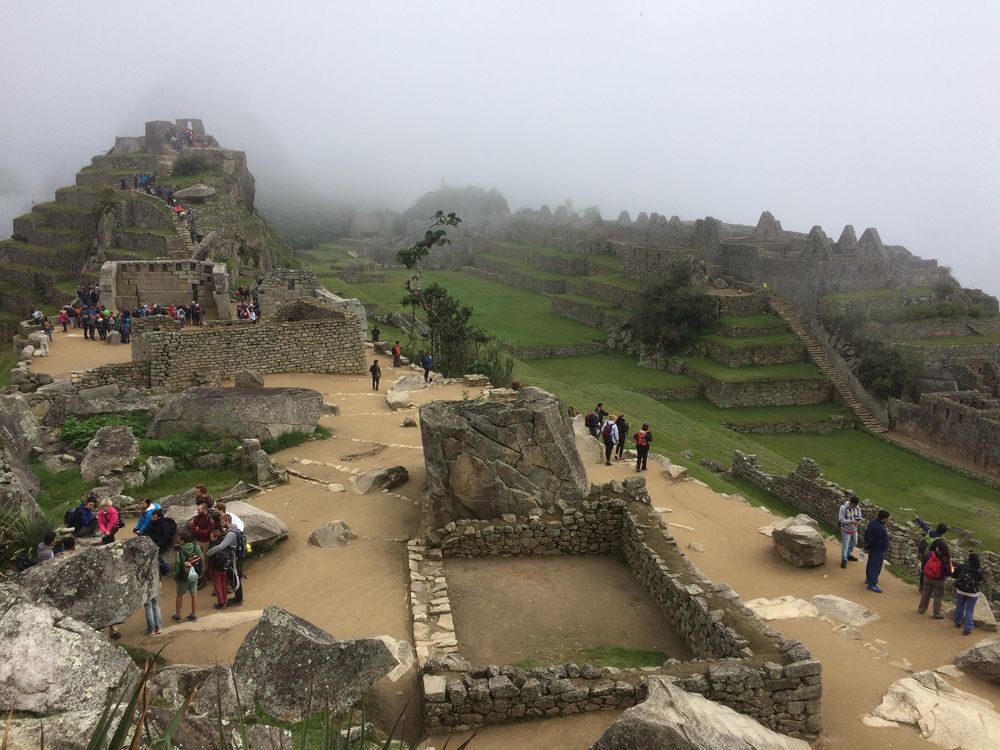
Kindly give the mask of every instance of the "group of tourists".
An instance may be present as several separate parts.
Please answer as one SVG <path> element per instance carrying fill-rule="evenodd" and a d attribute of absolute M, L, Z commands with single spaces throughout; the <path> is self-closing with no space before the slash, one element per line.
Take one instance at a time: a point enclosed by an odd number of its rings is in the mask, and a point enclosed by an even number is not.
<path fill-rule="evenodd" d="M 603 402 L 598 402 L 594 409 L 585 416 L 584 424 L 594 438 L 602 441 L 604 446 L 605 466 L 612 466 L 612 456 L 618 461 L 624 460 L 624 454 L 630 430 L 630 425 L 624 413 L 616 415 L 610 414 L 604 407 Z M 631 437 L 635 444 L 636 456 L 636 473 L 647 470 L 648 455 L 653 436 L 648 423 L 642 423 L 641 427 Z"/>
<path fill-rule="evenodd" d="M 417 360 L 423 370 L 425 383 L 431 383 L 431 371 L 433 367 L 433 358 L 430 351 L 420 350 Z M 392 367 L 397 368 L 402 366 L 402 351 L 400 342 L 396 340 L 391 348 L 391 354 L 393 362 Z M 369 369 L 372 376 L 372 384 L 373 390 L 378 390 L 378 380 L 381 376 L 381 369 L 377 360 Z M 382 333 L 377 324 L 371 329 L 371 340 L 373 345 L 380 343 Z"/>
<path fill-rule="evenodd" d="M 954 578 L 956 603 L 953 624 L 967 635 L 972 633 L 974 611 L 984 579 L 980 558 L 975 552 L 970 552 L 965 561 L 957 565 L 953 564 L 949 546 L 944 536 L 948 531 L 948 525 L 942 522 L 933 527 L 918 516 L 914 520 L 923 532 L 915 546 L 920 561 L 918 613 L 924 614 L 933 601 L 932 614 L 933 619 L 946 619 L 941 609 L 946 579 Z M 891 513 L 883 509 L 866 525 L 861 550 L 862 559 L 867 553 L 865 584 L 868 590 L 878 593 L 884 592 L 879 585 L 879 578 L 890 544 L 889 533 L 886 525 Z M 838 516 L 841 538 L 841 569 L 847 568 L 849 563 L 860 560 L 853 554 L 858 542 L 859 527 L 864 518 L 857 495 L 852 495 L 840 507 Z"/>

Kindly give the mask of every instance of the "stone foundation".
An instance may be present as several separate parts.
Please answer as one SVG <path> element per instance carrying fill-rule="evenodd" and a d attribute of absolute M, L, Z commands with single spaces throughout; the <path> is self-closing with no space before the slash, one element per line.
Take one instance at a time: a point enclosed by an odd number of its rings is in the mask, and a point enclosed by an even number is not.
<path fill-rule="evenodd" d="M 133 309 L 139 305 L 152 304 L 167 305 L 180 303 L 184 304 L 196 299 L 206 313 L 222 319 L 230 319 L 232 315 L 229 298 L 228 275 L 224 264 L 207 261 L 187 260 L 157 260 L 153 261 L 107 261 L 102 265 L 100 273 L 100 298 L 114 309 Z"/>

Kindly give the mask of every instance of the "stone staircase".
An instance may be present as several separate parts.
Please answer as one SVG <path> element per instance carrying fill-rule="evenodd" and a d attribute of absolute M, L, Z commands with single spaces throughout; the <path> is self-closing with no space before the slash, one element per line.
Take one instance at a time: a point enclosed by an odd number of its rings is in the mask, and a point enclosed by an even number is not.
<path fill-rule="evenodd" d="M 798 336 L 805 346 L 810 358 L 829 379 L 840 398 L 854 413 L 865 429 L 875 433 L 884 433 L 886 429 L 867 406 L 861 402 L 837 371 L 824 348 L 791 305 L 772 295 L 769 306 L 786 322 L 793 333 Z"/>
<path fill-rule="evenodd" d="M 180 219 L 177 214 L 172 214 L 174 223 L 178 234 L 179 243 L 172 243 L 173 246 L 168 255 L 171 259 L 188 259 L 193 258 L 197 250 L 197 245 L 192 241 L 189 228 L 184 220 Z"/>

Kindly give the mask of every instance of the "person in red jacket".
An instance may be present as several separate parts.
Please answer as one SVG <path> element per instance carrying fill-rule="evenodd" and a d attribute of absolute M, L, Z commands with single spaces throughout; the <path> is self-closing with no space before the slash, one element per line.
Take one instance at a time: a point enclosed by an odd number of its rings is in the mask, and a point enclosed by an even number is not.
<path fill-rule="evenodd" d="M 207 504 L 202 501 L 197 504 L 197 513 L 192 518 L 189 523 L 189 527 L 195 542 L 202 549 L 203 557 L 210 545 L 212 531 L 217 527 L 215 520 Z M 206 570 L 203 566 L 201 580 L 205 581 Z"/>

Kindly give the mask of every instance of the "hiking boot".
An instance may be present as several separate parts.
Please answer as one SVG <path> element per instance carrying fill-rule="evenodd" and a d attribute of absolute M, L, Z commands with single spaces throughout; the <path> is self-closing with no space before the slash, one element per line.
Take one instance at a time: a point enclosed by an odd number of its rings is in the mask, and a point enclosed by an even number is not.
<path fill-rule="evenodd" d="M 179 614 L 175 614 L 171 616 L 172 620 L 176 622 L 182 622 L 182 618 Z"/>
<path fill-rule="evenodd" d="M 858 561 L 858 558 L 852 555 L 849 555 L 847 559 L 849 561 L 853 561 L 851 562 Z"/>
<path fill-rule="evenodd" d="M 242 600 L 230 599 L 226 602 L 226 606 L 232 607 L 233 606 L 242 606 L 244 602 Z"/>
<path fill-rule="evenodd" d="M 221 604 L 217 603 L 213 605 L 213 608 L 217 610 L 221 610 L 225 609 L 227 605 L 225 604 Z"/>
<path fill-rule="evenodd" d="M 185 618 L 189 621 L 195 621 L 198 619 L 196 615 L 192 614 L 190 614 Z"/>
<path fill-rule="evenodd" d="M 876 593 L 883 593 L 883 590 L 877 585 L 869 585 L 868 584 L 867 589 Z"/>
<path fill-rule="evenodd" d="M 847 561 L 846 559 L 842 559 L 840 567 L 844 570 L 847 566 Z"/>
<path fill-rule="evenodd" d="M 945 616 L 941 614 L 934 614 L 933 617 L 933 619 L 945 619 Z"/>

